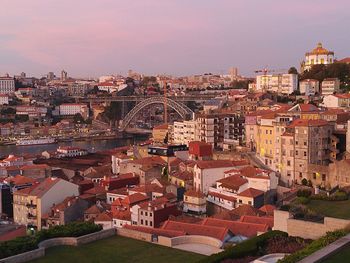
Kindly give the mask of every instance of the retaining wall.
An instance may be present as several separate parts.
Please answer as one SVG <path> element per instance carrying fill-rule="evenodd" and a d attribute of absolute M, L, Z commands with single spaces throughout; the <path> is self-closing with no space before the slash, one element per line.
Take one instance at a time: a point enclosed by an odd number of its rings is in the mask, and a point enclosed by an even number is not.
<path fill-rule="evenodd" d="M 25 262 L 39 258 L 45 256 L 45 249 L 50 247 L 57 246 L 65 245 L 76 246 L 92 242 L 98 240 L 113 236 L 115 235 L 115 229 L 108 229 L 86 235 L 79 237 L 66 237 L 56 238 L 45 240 L 39 243 L 39 248 L 34 250 L 23 253 L 13 256 L 2 259 L 0 259 L 0 263 L 20 263 Z"/>
<path fill-rule="evenodd" d="M 152 242 L 152 234 L 148 233 L 145 233 L 134 230 L 121 228 L 118 228 L 117 231 L 117 235 L 118 235 L 131 238 L 140 240 L 150 242 Z"/>
<path fill-rule="evenodd" d="M 301 237 L 307 239 L 317 239 L 325 235 L 327 232 L 345 228 L 350 225 L 350 220 L 338 219 L 337 218 L 325 217 L 323 223 L 312 222 L 303 220 L 293 219 L 289 212 L 283 211 L 275 210 L 274 215 L 274 230 L 280 230 L 288 233 L 289 235 Z"/>

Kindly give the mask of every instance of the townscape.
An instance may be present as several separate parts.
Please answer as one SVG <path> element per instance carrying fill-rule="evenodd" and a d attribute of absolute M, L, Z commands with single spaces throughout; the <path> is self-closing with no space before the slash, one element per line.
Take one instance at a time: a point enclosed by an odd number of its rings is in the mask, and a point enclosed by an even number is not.
<path fill-rule="evenodd" d="M 315 43 L 314 47 L 305 46 L 305 54 L 300 54 L 300 65 L 279 69 L 263 66 L 254 70 L 248 77 L 241 74 L 238 67 L 231 67 L 224 72 L 211 72 L 181 76 L 160 73 L 151 75 L 130 70 L 125 74 L 109 74 L 90 78 L 75 77 L 64 69 L 60 73 L 50 72 L 42 76 L 29 76 L 25 73 L 8 73 L 0 75 L 0 262 L 52 262 L 56 260 L 89 262 L 348 262 L 350 234 L 350 57 L 339 58 L 334 51 L 321 43 Z"/>

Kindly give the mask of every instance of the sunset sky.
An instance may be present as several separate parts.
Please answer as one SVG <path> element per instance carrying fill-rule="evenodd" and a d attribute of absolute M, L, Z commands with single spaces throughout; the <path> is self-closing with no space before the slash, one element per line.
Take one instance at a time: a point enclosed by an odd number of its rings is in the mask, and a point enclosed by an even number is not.
<path fill-rule="evenodd" d="M 284 69 L 294 65 L 298 68 L 305 52 L 314 48 L 320 40 L 327 49 L 335 51 L 335 56 L 339 59 L 350 56 L 349 12 L 350 0 L 295 0 L 291 1 L 277 0 L 106 0 L 1 0 L 0 7 L 0 75 L 7 72 L 12 75 L 23 71 L 30 75 L 41 76 L 52 70 L 58 75 L 63 68 L 72 76 L 80 77 L 97 76 L 102 74 L 125 73 L 130 69 L 148 74 L 163 73 L 181 75 L 209 72 L 224 73 L 232 66 L 236 66 L 243 75 L 252 77 L 254 70 L 267 66 L 272 69 Z"/>

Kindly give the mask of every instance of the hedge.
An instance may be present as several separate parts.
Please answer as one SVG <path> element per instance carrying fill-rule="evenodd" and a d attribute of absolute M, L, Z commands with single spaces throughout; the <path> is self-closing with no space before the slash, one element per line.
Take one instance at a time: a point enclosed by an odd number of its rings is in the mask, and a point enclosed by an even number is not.
<path fill-rule="evenodd" d="M 8 241 L 0 242 L 0 259 L 15 255 L 26 252 L 32 250 L 37 249 L 40 242 L 49 239 L 59 237 L 76 237 L 96 232 L 102 230 L 102 226 L 89 222 L 74 222 L 66 225 L 59 226 L 55 226 L 51 228 L 38 231 L 34 236 L 29 236 L 19 237 Z"/>
<path fill-rule="evenodd" d="M 218 263 L 226 259 L 235 259 L 242 258 L 248 256 L 254 256 L 258 254 L 261 250 L 261 249 L 265 244 L 267 240 L 273 237 L 278 236 L 283 236 L 287 237 L 289 235 L 285 232 L 274 230 L 276 231 L 271 231 L 247 240 L 232 247 L 230 247 L 219 253 L 210 256 L 200 261 L 200 262 L 205 263 Z"/>
<path fill-rule="evenodd" d="M 294 263 L 299 261 L 303 259 L 333 242 L 344 236 L 348 234 L 350 232 L 347 230 L 338 230 L 331 232 L 327 232 L 326 235 L 316 240 L 315 240 L 304 248 L 278 261 L 278 263 Z"/>
<path fill-rule="evenodd" d="M 348 200 L 348 194 L 344 192 L 340 191 L 338 191 L 333 194 L 333 195 L 328 196 L 324 194 L 311 195 L 310 198 L 314 200 L 334 201 L 343 201 Z"/>

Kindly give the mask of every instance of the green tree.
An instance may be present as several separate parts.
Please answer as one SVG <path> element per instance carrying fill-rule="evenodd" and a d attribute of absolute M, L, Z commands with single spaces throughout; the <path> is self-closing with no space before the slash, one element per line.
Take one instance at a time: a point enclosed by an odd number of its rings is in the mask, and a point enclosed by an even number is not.
<path fill-rule="evenodd" d="M 298 72 L 296 68 L 295 67 L 291 67 L 288 71 L 288 74 L 298 74 Z"/>
<path fill-rule="evenodd" d="M 78 114 L 75 114 L 73 120 L 75 124 L 79 124 L 78 123 L 80 124 L 85 123 L 84 119 L 80 113 L 76 113 Z"/>

